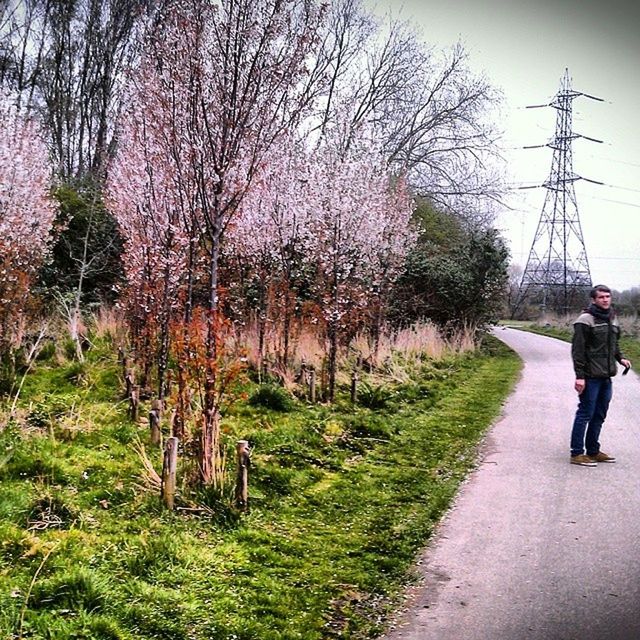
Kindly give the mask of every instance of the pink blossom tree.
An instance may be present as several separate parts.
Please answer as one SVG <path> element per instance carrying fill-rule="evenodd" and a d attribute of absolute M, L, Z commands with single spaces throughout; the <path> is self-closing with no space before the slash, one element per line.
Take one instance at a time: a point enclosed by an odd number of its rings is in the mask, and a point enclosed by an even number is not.
<path fill-rule="evenodd" d="M 0 101 L 0 356 L 5 354 L 13 342 L 19 339 L 18 328 L 24 316 L 32 282 L 38 270 L 48 255 L 56 210 L 50 194 L 52 174 L 47 150 L 39 127 L 34 119 L 23 116 L 8 96 L 1 96 Z"/>
<path fill-rule="evenodd" d="M 376 243 L 368 257 L 365 267 L 368 286 L 368 303 L 369 333 L 372 340 L 374 353 L 377 354 L 382 330 L 384 325 L 394 285 L 403 269 L 407 255 L 417 238 L 417 233 L 412 221 L 412 214 L 414 207 L 414 201 L 405 177 L 388 174 L 386 191 L 382 196 L 379 205 L 379 233 Z"/>
<path fill-rule="evenodd" d="M 127 278 L 127 289 L 124 297 L 138 358 L 143 364 L 143 384 L 147 384 L 152 366 L 157 366 L 157 396 L 163 401 L 166 391 L 166 375 L 170 348 L 169 339 L 171 322 L 177 318 L 182 320 L 190 244 L 183 208 L 186 189 L 173 157 L 169 153 L 168 137 L 172 135 L 171 121 L 162 107 L 164 91 L 152 69 L 143 66 L 134 77 L 127 104 L 120 121 L 120 136 L 125 142 L 110 167 L 108 183 L 108 204 L 116 219 L 125 242 L 123 261 Z"/>
<path fill-rule="evenodd" d="M 205 278 L 206 299 L 201 301 L 206 312 L 206 332 L 197 331 L 205 340 L 201 387 L 202 392 L 198 464 L 202 483 L 211 483 L 218 473 L 219 459 L 215 444 L 218 440 L 221 380 L 220 363 L 219 268 L 222 245 L 226 230 L 251 187 L 268 151 L 280 135 L 300 119 L 310 98 L 303 79 L 306 73 L 305 60 L 313 47 L 322 12 L 315 2 L 304 0 L 226 0 L 217 5 L 203 0 L 169 3 L 147 45 L 146 58 L 152 65 L 144 72 L 156 77 L 160 93 L 153 88 L 140 94 L 141 111 L 148 114 L 147 122 L 153 120 L 164 123 L 163 153 L 172 165 L 172 188 L 183 216 L 183 229 L 193 251 L 193 261 L 188 264 L 190 277 Z M 188 290 L 187 309 L 195 302 Z M 123 136 L 120 147 L 126 148 L 127 141 Z"/>

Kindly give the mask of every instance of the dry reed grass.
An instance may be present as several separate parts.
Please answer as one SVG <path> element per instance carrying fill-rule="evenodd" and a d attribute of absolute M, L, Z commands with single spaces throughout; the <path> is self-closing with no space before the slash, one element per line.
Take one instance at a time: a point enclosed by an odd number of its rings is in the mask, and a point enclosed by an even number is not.
<path fill-rule="evenodd" d="M 408 382 L 419 374 L 426 361 L 437 362 L 476 349 L 475 332 L 470 329 L 459 331 L 446 338 L 437 326 L 430 322 L 424 321 L 395 332 L 386 331 L 381 337 L 377 350 L 365 337 L 360 336 L 354 345 L 360 352 L 364 360 L 371 363 L 376 372 L 373 377 L 403 383 Z"/>
<path fill-rule="evenodd" d="M 430 322 L 420 322 L 402 330 L 384 332 L 376 346 L 366 334 L 359 334 L 339 356 L 337 379 L 338 384 L 348 384 L 352 370 L 360 363 L 371 372 L 376 371 L 375 376 L 403 382 L 409 380 L 420 368 L 426 360 L 437 361 L 476 349 L 475 332 L 470 328 L 457 332 L 446 339 L 437 326 Z M 271 326 L 265 337 L 266 352 L 262 355 L 268 362 L 270 370 L 281 379 L 285 387 L 291 389 L 295 387 L 298 373 L 302 364 L 321 371 L 326 355 L 325 344 L 319 332 L 312 327 L 305 327 L 299 331 L 293 340 L 290 350 L 292 356 L 286 368 L 279 362 L 278 355 L 282 337 Z M 260 356 L 258 346 L 258 331 L 256 325 L 252 323 L 236 336 L 236 340 L 244 341 L 248 362 L 260 371 Z"/>
<path fill-rule="evenodd" d="M 385 330 L 376 346 L 366 334 L 360 334 L 339 354 L 338 369 L 338 384 L 348 384 L 352 370 L 360 363 L 375 376 L 398 381 L 406 381 L 419 370 L 425 360 L 438 361 L 476 349 L 474 330 L 470 328 L 445 337 L 436 325 L 426 320 L 397 331 Z M 289 349 L 290 356 L 286 368 L 281 361 L 283 338 L 278 326 L 267 322 L 264 339 L 264 352 L 260 354 L 258 323 L 253 319 L 243 326 L 236 325 L 228 337 L 229 352 L 240 354 L 255 371 L 263 371 L 265 363 L 269 371 L 280 379 L 286 388 L 293 390 L 299 382 L 299 372 L 303 364 L 308 368 L 314 368 L 320 375 L 326 358 L 326 343 L 318 328 L 309 324 L 297 328 L 291 334 Z M 122 345 L 127 343 L 127 328 L 116 308 L 104 306 L 88 319 L 94 338 L 110 339 L 113 345 Z"/>
<path fill-rule="evenodd" d="M 93 336 L 98 339 L 107 339 L 111 340 L 113 344 L 120 345 L 126 344 L 127 338 L 127 328 L 122 318 L 122 315 L 117 308 L 103 305 L 89 320 Z"/>
<path fill-rule="evenodd" d="M 322 366 L 325 355 L 323 341 L 312 328 L 303 328 L 297 331 L 290 337 L 289 352 L 289 362 L 286 367 L 281 364 L 281 356 L 283 349 L 283 335 L 271 324 L 267 324 L 264 339 L 264 352 L 260 354 L 259 343 L 259 331 L 257 322 L 252 321 L 243 327 L 237 328 L 234 338 L 236 351 L 241 346 L 250 366 L 257 371 L 261 371 L 265 360 L 269 370 L 279 378 L 287 388 L 291 389 L 295 387 L 298 373 L 302 364 L 320 371 Z"/>
<path fill-rule="evenodd" d="M 636 316 L 619 316 L 619 322 L 624 336 L 625 335 L 635 337 L 637 338 L 640 337 L 640 319 Z"/>

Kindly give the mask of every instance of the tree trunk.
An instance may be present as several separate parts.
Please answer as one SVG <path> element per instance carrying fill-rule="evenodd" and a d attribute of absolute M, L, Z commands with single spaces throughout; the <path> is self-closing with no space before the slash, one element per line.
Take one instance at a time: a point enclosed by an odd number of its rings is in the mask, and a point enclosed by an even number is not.
<path fill-rule="evenodd" d="M 289 362 L 289 347 L 290 343 L 291 321 L 292 312 L 291 311 L 291 297 L 289 288 L 288 286 L 284 296 L 285 304 L 283 318 L 283 342 L 282 365 L 286 368 Z"/>
<path fill-rule="evenodd" d="M 212 243 L 210 254 L 209 277 L 209 310 L 207 320 L 207 332 L 204 395 L 204 405 L 202 415 L 200 443 L 200 475 L 203 485 L 209 485 L 216 481 L 216 473 L 218 465 L 219 451 L 217 445 L 219 438 L 219 412 L 216 400 L 217 367 L 218 313 L 218 290 L 217 292 L 219 250 L 220 238 L 219 234 L 214 232 L 211 239 Z"/>
<path fill-rule="evenodd" d="M 335 320 L 331 319 L 329 323 L 328 331 L 329 343 L 328 372 L 328 396 L 329 402 L 333 403 L 335 399 L 335 391 L 338 344 L 338 332 Z"/>

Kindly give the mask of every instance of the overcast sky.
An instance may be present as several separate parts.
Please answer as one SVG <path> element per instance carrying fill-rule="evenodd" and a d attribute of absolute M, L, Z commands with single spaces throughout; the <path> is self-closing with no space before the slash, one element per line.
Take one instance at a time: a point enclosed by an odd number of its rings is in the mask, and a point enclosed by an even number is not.
<path fill-rule="evenodd" d="M 552 149 L 521 150 L 524 145 L 546 144 L 555 132 L 556 109 L 524 109 L 529 105 L 549 102 L 558 90 L 561 78 L 568 67 L 574 89 L 603 98 L 606 102 L 598 102 L 582 97 L 573 100 L 573 131 L 604 141 L 601 145 L 581 139 L 573 141 L 573 169 L 578 175 L 603 182 L 608 186 L 600 186 L 581 181 L 575 183 L 578 207 L 593 282 L 606 283 L 619 291 L 640 285 L 640 77 L 640 4 L 621 1 L 538 0 L 534 3 L 517 0 L 459 0 L 454 3 L 431 0 L 379 0 L 378 7 L 388 7 L 420 25 L 427 43 L 445 47 L 461 41 L 469 55 L 471 68 L 484 74 L 504 95 L 504 146 L 514 185 L 541 183 L 549 177 Z M 496 224 L 508 241 L 514 262 L 524 267 L 539 219 L 546 189 L 516 190 L 507 202 L 514 210 L 504 209 L 499 213 Z"/>

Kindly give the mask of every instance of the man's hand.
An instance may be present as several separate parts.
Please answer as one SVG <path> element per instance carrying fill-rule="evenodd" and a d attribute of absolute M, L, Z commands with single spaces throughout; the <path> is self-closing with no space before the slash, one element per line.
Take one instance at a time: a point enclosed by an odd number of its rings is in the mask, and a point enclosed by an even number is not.
<path fill-rule="evenodd" d="M 576 379 L 575 382 L 574 387 L 576 391 L 580 394 L 584 391 L 586 385 L 586 381 L 583 379 Z"/>
<path fill-rule="evenodd" d="M 627 368 L 631 368 L 631 362 L 627 359 L 621 359 L 620 361 L 620 365 L 621 363 L 623 367 Z"/>

